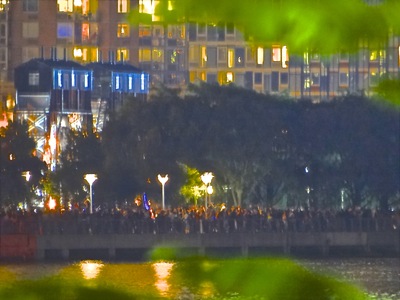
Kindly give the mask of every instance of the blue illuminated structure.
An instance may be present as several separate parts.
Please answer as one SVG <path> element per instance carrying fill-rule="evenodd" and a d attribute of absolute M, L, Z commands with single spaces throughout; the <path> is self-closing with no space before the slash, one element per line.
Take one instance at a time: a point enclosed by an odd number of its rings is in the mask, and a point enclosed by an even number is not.
<path fill-rule="evenodd" d="M 111 111 L 115 111 L 121 106 L 124 101 L 131 100 L 145 101 L 149 92 L 149 82 L 150 78 L 149 74 L 129 64 L 122 62 L 115 63 L 112 60 L 108 62 L 101 62 L 91 63 L 85 66 L 93 70 L 94 86 L 92 97 L 92 107 L 96 107 L 99 109 L 93 111 L 93 115 L 96 120 L 95 125 L 97 131 L 101 131 L 107 114 Z"/>
<path fill-rule="evenodd" d="M 92 131 L 101 132 L 108 113 L 119 108 L 125 100 L 146 100 L 149 92 L 149 74 L 129 64 L 122 62 L 116 63 L 112 61 L 106 63 L 102 62 L 91 63 L 84 66 L 76 62 L 63 59 L 58 61 L 55 49 L 52 49 L 52 59 L 36 58 L 20 65 L 15 70 L 14 82 L 16 89 L 16 119 L 20 121 L 27 121 L 30 135 L 36 140 L 38 156 L 48 163 L 53 171 L 56 167 L 58 155 L 66 141 L 65 138 L 67 130 Z"/>
<path fill-rule="evenodd" d="M 17 121 L 28 121 L 29 133 L 36 140 L 38 156 L 48 163 L 53 171 L 56 167 L 57 158 L 68 129 L 88 131 L 93 130 L 93 121 L 91 105 L 91 95 L 93 87 L 93 71 L 86 67 L 75 62 L 66 60 L 57 60 L 55 53 L 51 59 L 37 58 L 20 65 L 15 69 L 14 81 L 16 89 L 16 104 L 15 111 Z"/>

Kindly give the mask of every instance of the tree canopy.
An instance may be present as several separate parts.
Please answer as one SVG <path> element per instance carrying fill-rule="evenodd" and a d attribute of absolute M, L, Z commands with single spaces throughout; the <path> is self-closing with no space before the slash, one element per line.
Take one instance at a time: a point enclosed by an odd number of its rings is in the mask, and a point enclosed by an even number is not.
<path fill-rule="evenodd" d="M 0 195 L 1 205 L 18 205 L 34 195 L 34 189 L 42 184 L 42 180 L 45 174 L 46 166 L 39 158 L 35 156 L 35 141 L 28 134 L 28 127 L 26 123 L 21 124 L 17 122 L 13 122 L 9 120 L 8 126 L 0 128 Z"/>
<path fill-rule="evenodd" d="M 348 96 L 326 103 L 316 104 L 306 101 L 296 102 L 280 96 L 264 95 L 237 87 L 202 84 L 194 85 L 183 95 L 176 90 L 160 89 L 148 102 L 130 101 L 113 117 L 105 129 L 102 140 L 106 159 L 105 172 L 110 174 L 109 189 L 118 192 L 120 198 L 145 191 L 159 199 L 159 184 L 156 180 L 156 174 L 171 174 L 166 189 L 170 204 L 185 202 L 179 192 L 186 179 L 180 166 L 185 165 L 203 172 L 211 170 L 214 174 L 215 200 L 237 204 L 263 203 L 269 205 L 328 206 L 377 204 L 387 207 L 399 192 L 399 111 L 378 101 L 357 96 Z"/>

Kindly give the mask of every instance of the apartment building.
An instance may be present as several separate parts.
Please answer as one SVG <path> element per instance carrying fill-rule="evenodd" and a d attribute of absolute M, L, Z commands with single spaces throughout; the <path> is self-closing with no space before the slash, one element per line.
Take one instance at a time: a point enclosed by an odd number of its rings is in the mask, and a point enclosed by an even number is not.
<path fill-rule="evenodd" d="M 223 84 L 232 83 L 264 93 L 272 93 L 283 94 L 297 98 L 311 98 L 314 102 L 325 101 L 335 96 L 351 93 L 360 93 L 371 95 L 378 79 L 384 76 L 397 78 L 399 73 L 399 37 L 388 34 L 388 41 L 382 47 L 372 48 L 366 43 L 360 42 L 360 50 L 356 53 L 343 52 L 326 56 L 310 52 L 294 55 L 288 45 L 271 42 L 257 45 L 241 28 L 240 24 L 210 22 L 206 20 L 199 22 L 181 19 L 173 24 L 167 21 L 158 11 L 159 4 L 167 5 L 167 11 L 173 11 L 176 1 L 156 0 L 0 0 L 0 64 L 1 84 L 0 93 L 4 103 L 11 93 L 4 91 L 12 85 L 14 69 L 20 64 L 36 57 L 50 57 L 52 47 L 56 49 L 57 57 L 75 61 L 83 64 L 102 61 L 125 61 L 150 74 L 151 86 L 160 82 L 172 87 L 182 87 L 191 82 L 203 81 Z M 369 5 L 380 5 L 382 0 L 368 0 Z"/>

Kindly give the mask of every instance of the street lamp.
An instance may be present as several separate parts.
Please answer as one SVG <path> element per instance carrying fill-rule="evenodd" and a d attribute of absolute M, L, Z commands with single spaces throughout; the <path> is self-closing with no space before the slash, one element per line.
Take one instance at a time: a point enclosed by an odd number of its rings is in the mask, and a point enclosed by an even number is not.
<path fill-rule="evenodd" d="M 31 175 L 30 171 L 24 171 L 22 174 L 23 178 L 24 176 L 27 183 L 28 184 L 30 179 L 32 175 Z M 27 200 L 24 205 L 24 209 L 28 208 L 27 207 Z"/>
<path fill-rule="evenodd" d="M 84 177 L 85 180 L 89 183 L 90 187 L 90 214 L 94 213 L 93 212 L 93 199 L 92 186 L 95 180 L 96 182 L 97 178 L 97 175 L 95 174 L 85 174 Z"/>
<path fill-rule="evenodd" d="M 30 171 L 27 171 L 23 172 L 22 176 L 25 177 L 25 178 L 28 183 L 31 177 L 31 175 Z"/>
<path fill-rule="evenodd" d="M 213 191 L 213 186 L 209 185 L 207 188 L 208 200 L 208 204 L 211 204 L 211 195 L 213 194 L 214 190 Z"/>
<path fill-rule="evenodd" d="M 159 174 L 158 175 L 158 179 L 159 181 L 162 185 L 162 208 L 164 211 L 165 205 L 165 199 L 164 188 L 165 184 L 168 180 L 168 174 L 164 176 L 164 177 Z"/>
<path fill-rule="evenodd" d="M 210 190 L 211 192 L 210 195 L 212 192 L 212 186 L 211 189 L 209 188 L 210 182 L 211 184 L 212 178 L 215 176 L 211 173 L 213 172 L 205 172 L 205 173 L 201 175 L 201 179 L 206 186 L 205 195 L 205 207 L 207 208 L 208 205 L 207 200 L 207 194 Z"/>

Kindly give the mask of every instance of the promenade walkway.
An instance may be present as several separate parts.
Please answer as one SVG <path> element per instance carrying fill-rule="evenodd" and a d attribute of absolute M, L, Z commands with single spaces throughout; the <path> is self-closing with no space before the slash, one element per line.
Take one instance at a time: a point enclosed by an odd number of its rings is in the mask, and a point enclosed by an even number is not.
<path fill-rule="evenodd" d="M 135 208 L 121 210 L 99 211 L 91 215 L 83 212 L 73 211 L 60 214 L 52 213 L 10 213 L 1 215 L 0 258 L 22 258 L 42 260 L 48 258 L 66 259 L 83 257 L 88 258 L 104 257 L 110 259 L 128 256 L 138 256 L 143 258 L 150 249 L 156 247 L 175 247 L 186 253 L 204 254 L 230 252 L 246 256 L 253 253 L 268 253 L 275 252 L 286 254 L 297 252 L 319 253 L 325 255 L 341 250 L 360 250 L 364 253 L 400 253 L 400 213 L 396 211 L 384 212 L 367 210 L 325 211 L 276 210 L 272 209 L 212 208 L 208 209 L 192 207 L 153 212 Z"/>

